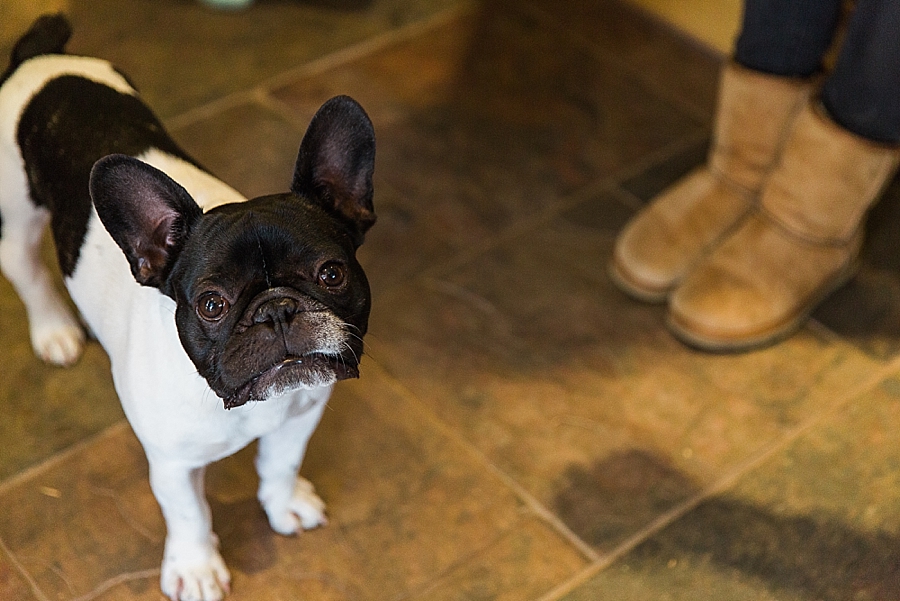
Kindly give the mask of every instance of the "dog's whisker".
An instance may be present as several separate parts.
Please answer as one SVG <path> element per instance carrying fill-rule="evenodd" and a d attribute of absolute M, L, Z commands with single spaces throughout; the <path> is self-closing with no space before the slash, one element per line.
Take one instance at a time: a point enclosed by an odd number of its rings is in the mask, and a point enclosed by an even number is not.
<path fill-rule="evenodd" d="M 345 349 L 350 352 L 354 359 L 357 365 L 358 365 L 360 361 L 359 357 L 351 346 L 346 342 L 341 342 Z M 341 359 L 342 363 L 344 360 L 343 355 L 338 355 Z"/>

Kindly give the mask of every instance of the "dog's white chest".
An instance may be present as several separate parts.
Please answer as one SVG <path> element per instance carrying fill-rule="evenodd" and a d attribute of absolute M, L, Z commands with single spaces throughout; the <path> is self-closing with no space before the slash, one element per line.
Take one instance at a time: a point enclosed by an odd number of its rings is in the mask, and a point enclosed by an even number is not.
<path fill-rule="evenodd" d="M 309 391 L 296 391 L 262 402 L 252 403 L 230 410 L 224 410 L 220 399 L 185 399 L 181 407 L 170 407 L 170 412 L 147 411 L 145 406 L 134 406 L 127 409 L 130 421 L 148 453 L 175 453 L 183 462 L 201 465 L 229 456 L 254 440 L 276 430 L 294 417 L 306 424 L 296 435 L 305 438 L 309 437 L 319 422 L 331 389 L 327 388 Z"/>

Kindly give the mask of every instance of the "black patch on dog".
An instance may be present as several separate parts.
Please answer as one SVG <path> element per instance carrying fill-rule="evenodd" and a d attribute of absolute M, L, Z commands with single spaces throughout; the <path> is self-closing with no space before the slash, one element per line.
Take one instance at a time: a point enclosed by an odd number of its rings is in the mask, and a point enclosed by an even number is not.
<path fill-rule="evenodd" d="M 65 46 L 72 34 L 71 26 L 66 18 L 60 14 L 55 15 L 45 15 L 38 18 L 29 29 L 16 43 L 12 51 L 8 67 L 0 77 L 0 86 L 7 80 L 20 64 L 31 58 L 42 55 L 63 53 Z"/>
<path fill-rule="evenodd" d="M 171 139 L 153 113 L 135 96 L 121 93 L 106 85 L 77 76 L 62 76 L 48 82 L 32 99 L 22 114 L 18 127 L 17 136 L 24 161 L 32 200 L 51 211 L 51 229 L 56 245 L 59 263 L 64 276 L 71 276 L 75 269 L 91 213 L 91 201 L 88 182 L 93 164 L 100 158 L 113 153 L 139 155 L 152 147 L 195 164 Z"/>
<path fill-rule="evenodd" d="M 352 234 L 312 201 L 290 194 L 260 197 L 246 202 L 222 205 L 207 212 L 195 226 L 168 280 L 169 292 L 177 301 L 176 322 L 182 343 L 200 373 L 229 408 L 255 400 L 263 400 L 270 387 L 308 385 L 331 373 L 339 380 L 357 377 L 370 307 L 370 294 L 367 279 L 356 259 Z M 343 341 L 341 355 L 322 355 L 316 351 L 329 331 L 319 325 L 320 316 L 333 315 L 353 334 Z M 232 307 L 225 317 L 212 324 L 197 318 L 196 301 L 208 289 L 220 291 Z M 341 264 L 345 274 L 344 284 L 332 289 L 319 284 L 318 271 L 326 264 Z M 218 252 L 196 261 L 199 249 L 215 248 Z"/>
<path fill-rule="evenodd" d="M 71 26 L 66 18 L 60 14 L 55 15 L 45 15 L 38 18 L 29 29 L 16 43 L 12 51 L 9 63 L 6 70 L 0 76 L 0 88 L 21 63 L 31 58 L 45 54 L 58 54 L 63 53 L 65 46 L 72 34 Z M 0 237 L 2 237 L 2 219 L 0 219 Z"/>

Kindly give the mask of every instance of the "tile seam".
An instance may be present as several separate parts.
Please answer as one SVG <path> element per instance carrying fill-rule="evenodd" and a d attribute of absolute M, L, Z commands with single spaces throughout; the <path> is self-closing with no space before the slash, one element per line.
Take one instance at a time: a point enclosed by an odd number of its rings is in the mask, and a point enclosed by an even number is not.
<path fill-rule="evenodd" d="M 0 498 L 14 488 L 39 477 L 70 457 L 100 441 L 112 436 L 130 427 L 126 420 L 122 418 L 96 433 L 80 440 L 58 451 L 35 464 L 13 474 L 4 480 L 0 480 Z"/>
<path fill-rule="evenodd" d="M 424 18 L 373 36 L 309 61 L 297 67 L 278 73 L 248 88 L 233 92 L 164 120 L 167 128 L 174 132 L 216 115 L 221 112 L 253 101 L 260 90 L 264 92 L 337 68 L 447 24 L 472 12 L 475 6 L 469 1 L 465 1 Z"/>
<path fill-rule="evenodd" d="M 161 572 L 161 568 L 153 568 L 149 569 L 123 573 L 108 579 L 102 582 L 91 591 L 77 597 L 71 599 L 68 601 L 92 601 L 119 585 L 138 580 L 142 580 L 150 578 L 159 577 Z"/>
<path fill-rule="evenodd" d="M 373 367 L 403 399 L 411 405 L 436 428 L 439 434 L 466 450 L 469 455 L 482 465 L 504 485 L 539 519 L 545 522 L 559 535 L 583 555 L 585 559 L 593 563 L 602 560 L 601 556 L 589 545 L 579 537 L 551 511 L 511 476 L 494 463 L 477 447 L 443 421 L 428 408 L 424 404 L 410 389 L 380 364 L 373 363 Z"/>
<path fill-rule="evenodd" d="M 7 546 L 4 540 L 0 536 L 0 549 L 7 557 L 22 578 L 24 578 L 31 589 L 32 593 L 37 597 L 38 601 L 50 601 L 49 597 L 40 589 L 39 585 Z"/>
<path fill-rule="evenodd" d="M 615 187 L 614 192 L 619 202 L 626 207 L 636 212 L 644 208 L 649 204 L 649 200 L 646 202 L 644 201 L 634 193 L 622 187 L 621 182 Z"/>
<path fill-rule="evenodd" d="M 229 110 L 252 102 L 254 98 L 254 88 L 237 91 L 207 102 L 197 107 L 190 109 L 177 115 L 163 120 L 167 130 L 172 133 L 176 133 L 199 122 L 210 118 Z"/>
<path fill-rule="evenodd" d="M 485 544 L 479 547 L 467 555 L 454 561 L 434 578 L 394 597 L 391 601 L 405 601 L 411 598 L 425 598 L 444 583 L 458 569 L 463 567 L 472 560 L 485 555 L 503 542 L 506 537 L 517 530 L 527 519 L 521 515 L 512 526 L 499 532 Z"/>
<path fill-rule="evenodd" d="M 260 88 L 257 92 L 254 97 L 255 102 L 260 108 L 285 121 L 302 135 L 304 134 L 308 127 L 310 121 L 304 121 L 287 103 L 272 95 L 268 89 Z"/>
<path fill-rule="evenodd" d="M 855 399 L 872 390 L 886 379 L 900 370 L 900 356 L 891 361 L 884 363 L 868 378 L 854 387 L 820 413 L 806 420 L 769 445 L 764 447 L 730 470 L 696 495 L 659 516 L 608 553 L 603 555 L 593 564 L 587 567 L 574 577 L 538 599 L 538 601 L 557 601 L 629 553 L 644 542 L 684 516 L 704 502 L 732 488 L 743 478 L 767 462 L 778 453 L 783 451 L 821 424 L 841 412 Z"/>
<path fill-rule="evenodd" d="M 449 259 L 420 271 L 418 275 L 419 279 L 439 278 L 470 263 L 487 252 L 526 233 L 557 216 L 563 211 L 603 192 L 617 193 L 621 183 L 674 156 L 707 138 L 709 134 L 704 130 L 685 135 L 640 158 L 608 175 L 596 179 L 567 194 L 561 196 L 533 214 L 516 221 L 478 245 L 458 253 Z"/>
<path fill-rule="evenodd" d="M 320 74 L 332 69 L 339 67 L 443 26 L 474 11 L 476 7 L 471 0 L 463 0 L 455 5 L 420 19 L 382 33 L 322 56 L 298 67 L 273 75 L 260 83 L 257 87 L 268 89 L 284 86 L 301 79 Z"/>

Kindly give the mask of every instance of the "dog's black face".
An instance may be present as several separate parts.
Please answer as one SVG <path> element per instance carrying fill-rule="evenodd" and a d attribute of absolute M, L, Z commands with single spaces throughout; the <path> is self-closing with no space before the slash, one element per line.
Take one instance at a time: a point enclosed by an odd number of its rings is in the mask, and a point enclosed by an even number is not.
<path fill-rule="evenodd" d="M 229 409 L 253 400 L 262 400 L 291 389 L 322 386 L 357 375 L 370 308 L 370 286 L 354 254 L 375 218 L 372 206 L 372 175 L 374 167 L 374 134 L 367 116 L 353 100 L 341 96 L 324 104 L 313 120 L 301 146 L 290 192 L 217 207 L 203 214 L 184 189 L 161 172 L 133 158 L 116 155 L 99 160 L 91 176 L 91 193 L 101 221 L 123 250 L 137 282 L 158 288 L 177 302 L 175 320 L 181 342 L 197 369 Z"/>
<path fill-rule="evenodd" d="M 176 323 L 183 346 L 200 372 L 229 408 L 253 400 L 260 400 L 289 388 L 323 386 L 345 378 L 358 376 L 358 364 L 369 313 L 370 297 L 366 276 L 354 256 L 356 248 L 346 229 L 316 205 L 292 194 L 258 198 L 245 203 L 220 206 L 204 215 L 187 242 L 169 277 L 171 291 L 177 302 Z"/>

